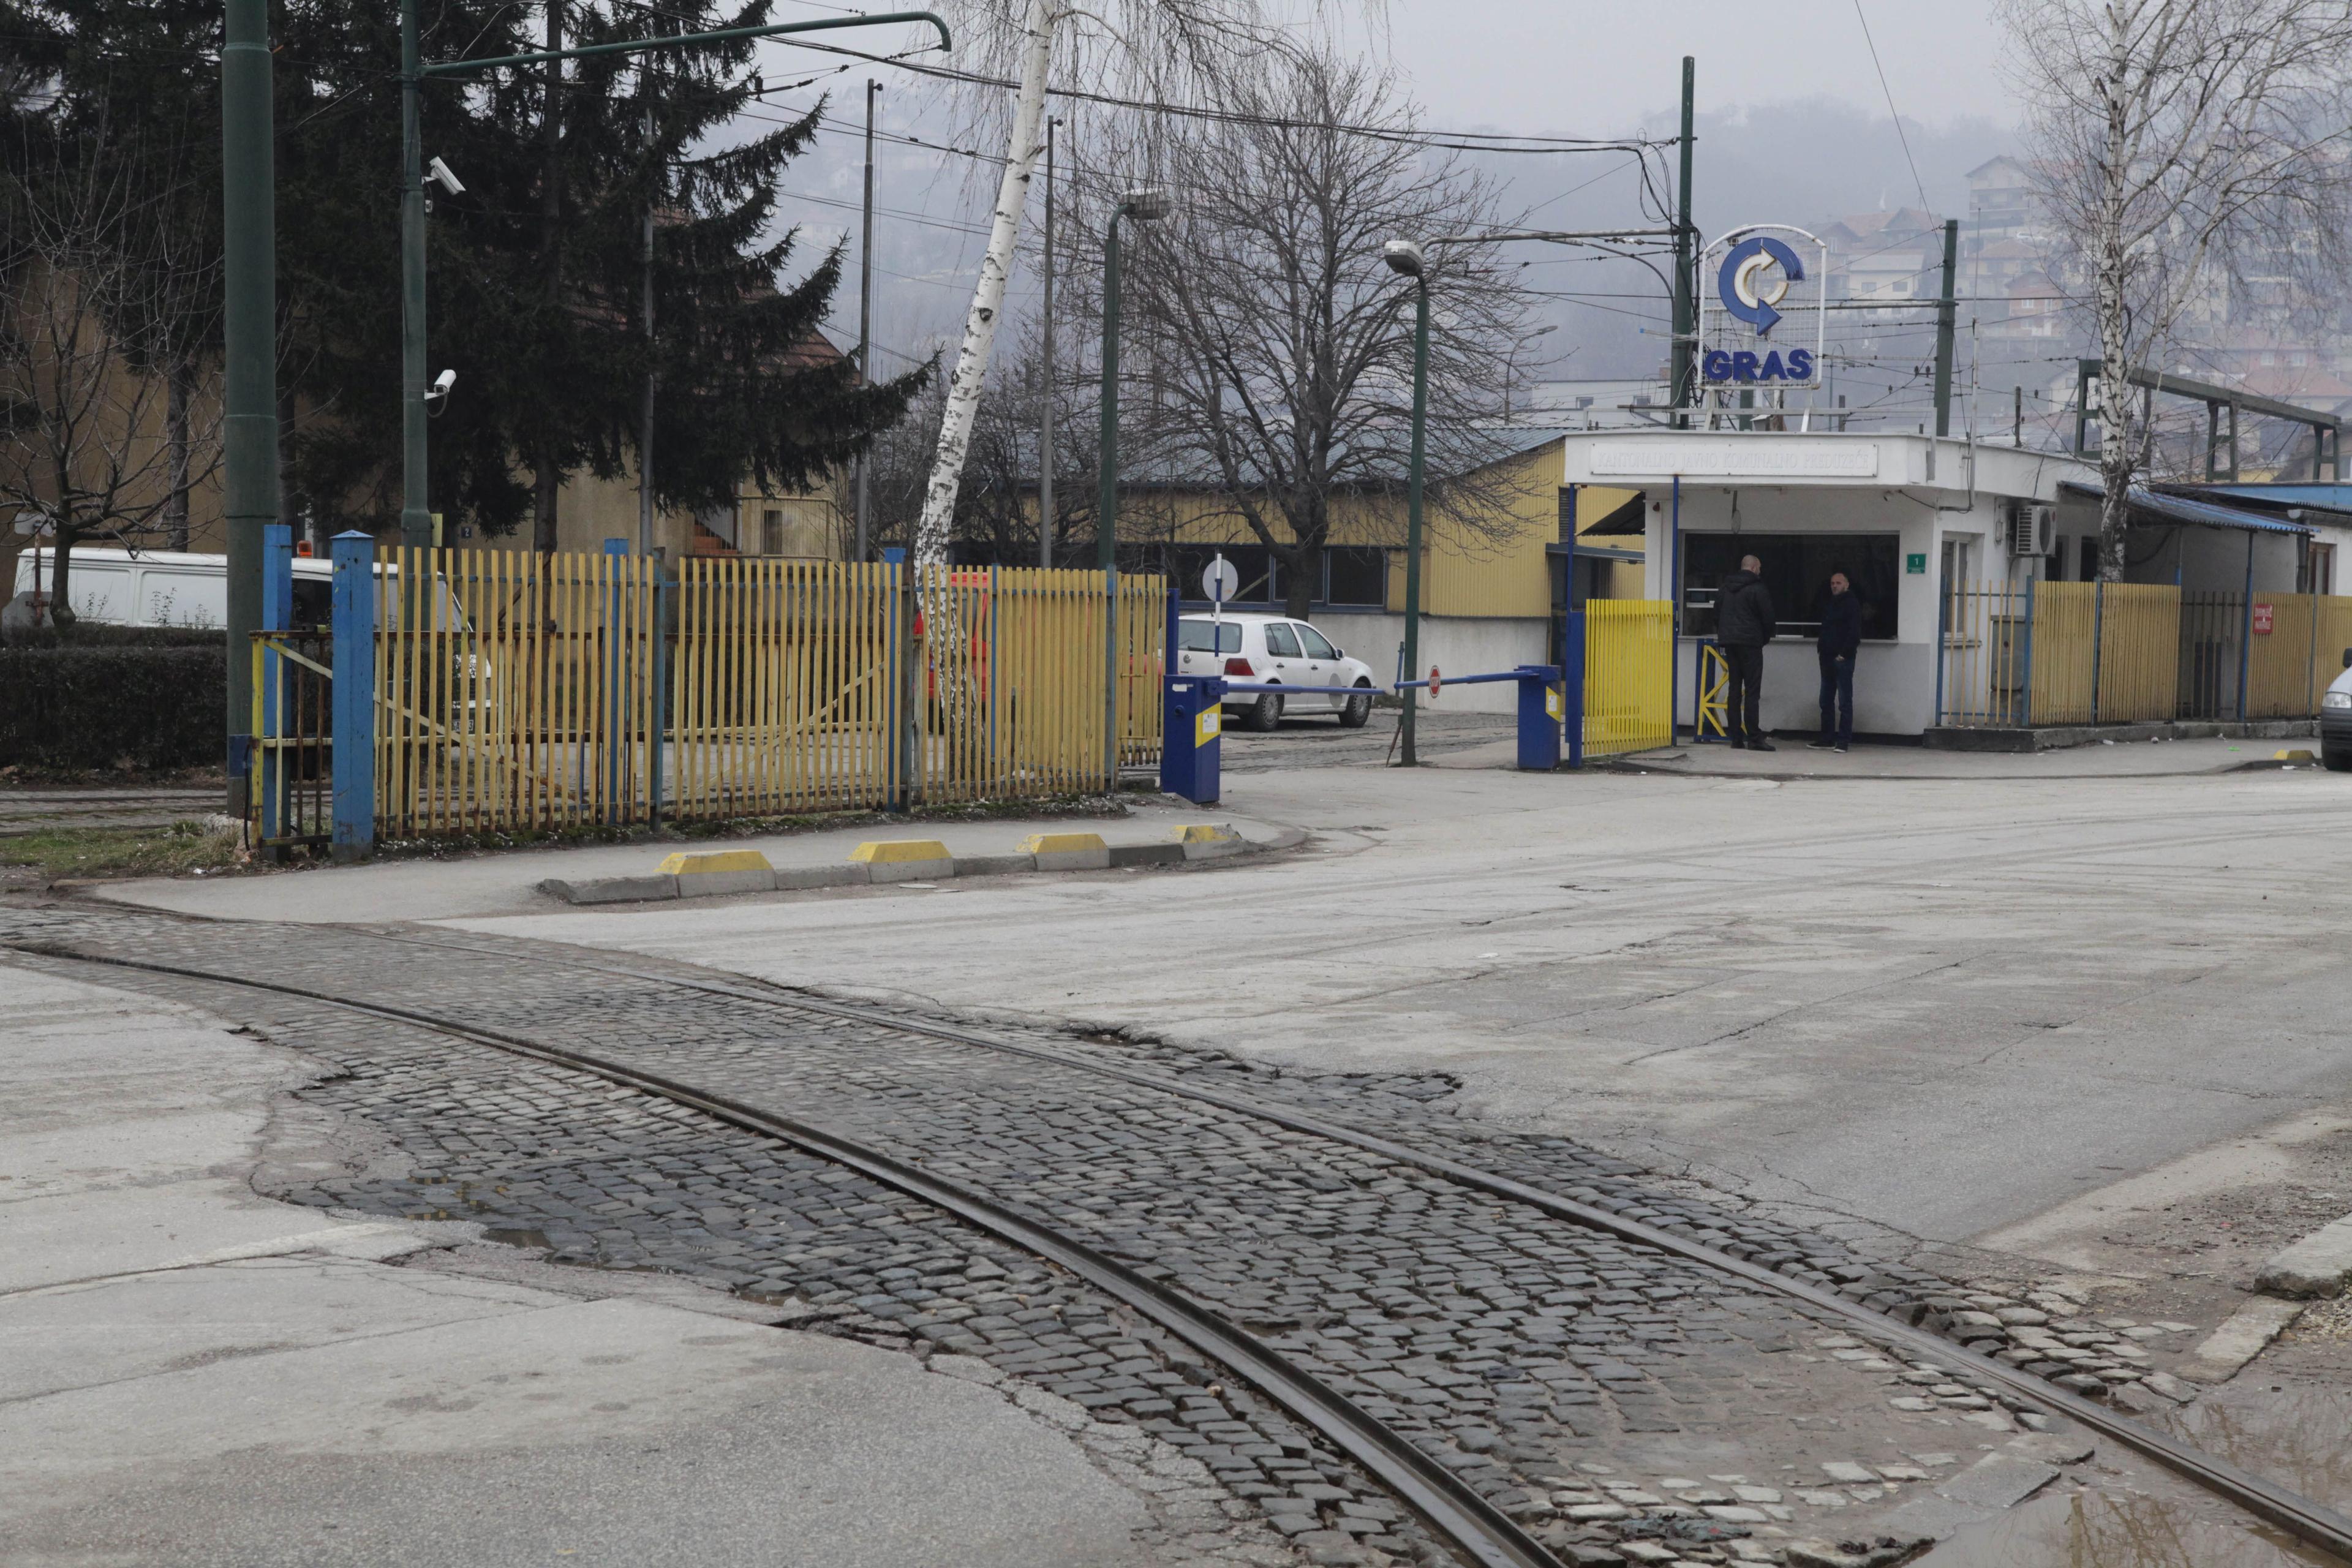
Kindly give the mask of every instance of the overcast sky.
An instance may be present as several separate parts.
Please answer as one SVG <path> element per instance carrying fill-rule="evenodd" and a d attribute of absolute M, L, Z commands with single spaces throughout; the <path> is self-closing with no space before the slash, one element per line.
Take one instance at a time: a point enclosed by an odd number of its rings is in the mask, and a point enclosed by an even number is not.
<path fill-rule="evenodd" d="M 1670 132 L 1684 54 L 1696 57 L 1698 101 L 1708 109 L 1830 96 L 1885 112 L 1885 100 L 1852 0 L 1387 0 L 1389 52 L 1414 85 L 1436 124 L 1562 134 L 1618 134 L 1654 119 L 1651 131 Z M 1990 0 L 1861 0 L 1895 105 L 1905 116 L 1934 124 L 1970 116 L 2010 125 L 2016 116 L 1999 69 L 2000 40 Z"/>

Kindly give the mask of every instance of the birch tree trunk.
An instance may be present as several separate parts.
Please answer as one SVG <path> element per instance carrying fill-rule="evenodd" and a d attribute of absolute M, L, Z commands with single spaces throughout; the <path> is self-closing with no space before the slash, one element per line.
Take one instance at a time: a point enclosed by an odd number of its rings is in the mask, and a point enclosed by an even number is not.
<path fill-rule="evenodd" d="M 1055 0 L 1029 0 L 1013 122 L 990 236 L 947 399 L 940 437 L 914 543 L 913 560 L 922 566 L 946 563 L 961 476 L 971 444 L 978 408 L 998 326 L 1026 197 L 1041 152 L 1039 131 L 1057 12 Z"/>
<path fill-rule="evenodd" d="M 2125 206 L 2130 173 L 2128 79 L 2131 68 L 2128 17 L 2121 6 L 2109 6 L 2106 58 L 2099 87 L 2106 121 L 2099 163 L 2102 189 L 2094 245 L 2096 272 L 2095 307 L 2101 358 L 2100 390 L 2101 468 L 2103 484 L 2099 575 L 2103 582 L 2121 582 L 2125 571 L 2129 487 L 2134 469 L 2128 426 L 2129 373 L 2125 270 L 2129 259 L 2125 235 Z"/>

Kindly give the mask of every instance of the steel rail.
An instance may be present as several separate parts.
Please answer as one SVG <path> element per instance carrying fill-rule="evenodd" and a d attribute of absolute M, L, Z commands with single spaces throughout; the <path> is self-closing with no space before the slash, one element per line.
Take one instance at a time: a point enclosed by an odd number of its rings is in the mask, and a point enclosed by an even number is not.
<path fill-rule="evenodd" d="M 1198 1302 L 1087 1244 L 980 1192 L 841 1133 L 595 1056 L 403 1007 L 357 1000 L 306 987 L 121 956 L 85 953 L 48 943 L 9 943 L 16 951 L 71 962 L 107 965 L 288 995 L 432 1031 L 510 1054 L 590 1074 L 614 1084 L 694 1109 L 754 1134 L 783 1142 L 920 1199 L 1063 1268 L 1124 1302 L 1233 1372 L 1354 1459 L 1483 1568 L 1557 1568 L 1557 1559 L 1505 1513 L 1410 1441 L 1246 1331 Z"/>
<path fill-rule="evenodd" d="M 1880 1341 L 1902 1345 L 1918 1359 L 1952 1363 L 2064 1414 L 2308 1543 L 2352 1564 L 2352 1519 L 2032 1373 L 1829 1291 L 1637 1220 L 1339 1123 L 1137 1068 L 1100 1062 L 1046 1047 L 1001 1039 L 957 1026 L 899 1017 L 876 1008 L 544 955 L 537 961 L 782 1008 L 796 1008 L 1013 1055 L 1025 1057 L 1191 1099 L 1311 1135 L 1337 1141 L 1568 1220 L 1683 1258 L 1836 1314 Z M 483 955 L 498 949 L 364 931 L 377 940 Z"/>

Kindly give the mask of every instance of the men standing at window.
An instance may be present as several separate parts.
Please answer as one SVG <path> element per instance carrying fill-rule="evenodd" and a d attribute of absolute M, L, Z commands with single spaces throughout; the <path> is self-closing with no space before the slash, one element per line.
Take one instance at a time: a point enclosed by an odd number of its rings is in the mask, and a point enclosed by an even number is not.
<path fill-rule="evenodd" d="M 1725 654 L 1729 674 L 1727 718 L 1732 747 L 1769 752 L 1774 750 L 1760 721 L 1760 694 L 1764 646 L 1776 633 L 1776 615 L 1771 595 L 1760 578 L 1761 563 L 1758 556 L 1743 556 L 1739 570 L 1727 575 L 1719 588 L 1717 602 L 1717 638 Z"/>
<path fill-rule="evenodd" d="M 1861 637 L 1861 609 L 1845 574 L 1837 571 L 1829 578 L 1829 596 L 1821 613 L 1818 648 L 1821 675 L 1821 733 L 1811 749 L 1832 749 L 1842 753 L 1850 751 L 1853 726 L 1853 671 Z"/>

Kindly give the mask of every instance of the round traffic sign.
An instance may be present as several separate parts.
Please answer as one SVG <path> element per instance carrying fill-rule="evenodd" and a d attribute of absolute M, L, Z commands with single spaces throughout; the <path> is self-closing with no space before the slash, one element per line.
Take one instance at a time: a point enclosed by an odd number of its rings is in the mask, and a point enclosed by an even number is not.
<path fill-rule="evenodd" d="M 1213 602 L 1221 603 L 1232 597 L 1240 585 L 1237 569 L 1220 554 L 1204 569 L 1202 579 L 1204 595 Z"/>

